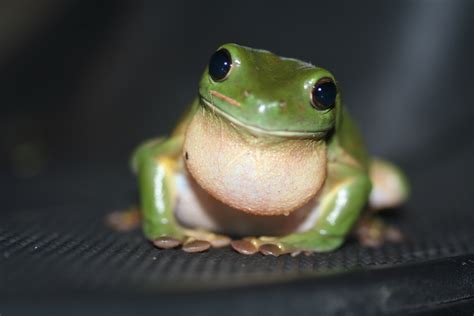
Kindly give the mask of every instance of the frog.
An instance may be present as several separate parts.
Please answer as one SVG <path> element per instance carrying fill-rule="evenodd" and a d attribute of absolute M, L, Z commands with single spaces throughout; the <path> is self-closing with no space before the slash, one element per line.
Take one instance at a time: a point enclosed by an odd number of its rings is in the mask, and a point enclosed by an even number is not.
<path fill-rule="evenodd" d="M 163 249 L 180 247 L 187 252 L 201 252 L 213 247 L 231 246 L 239 253 L 273 255 L 328 252 L 341 247 L 360 219 L 379 210 L 397 207 L 404 203 L 409 195 L 409 183 L 403 171 L 391 162 L 369 155 L 361 132 L 342 101 L 339 83 L 330 71 L 298 59 L 281 57 L 267 50 L 256 49 L 228 42 L 218 47 L 211 56 L 200 80 L 197 96 L 169 136 L 153 138 L 139 145 L 132 154 L 131 167 L 137 178 L 144 236 L 157 247 Z"/>

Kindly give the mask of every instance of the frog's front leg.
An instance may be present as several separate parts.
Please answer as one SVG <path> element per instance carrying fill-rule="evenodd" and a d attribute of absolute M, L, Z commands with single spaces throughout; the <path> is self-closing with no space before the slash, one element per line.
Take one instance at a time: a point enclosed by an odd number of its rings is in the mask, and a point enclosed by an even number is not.
<path fill-rule="evenodd" d="M 147 238 L 151 240 L 158 248 L 173 248 L 183 244 L 183 250 L 190 252 L 204 251 L 211 246 L 217 247 L 226 245 L 230 241 L 227 237 L 214 234 L 206 231 L 187 229 L 179 225 L 174 215 L 174 210 L 178 193 L 175 186 L 175 176 L 180 167 L 179 161 L 183 142 L 183 135 L 166 138 L 160 138 L 149 141 L 138 147 L 132 157 L 132 168 L 138 177 L 141 205 L 143 231 Z"/>
<path fill-rule="evenodd" d="M 177 161 L 183 142 L 182 137 L 174 137 L 170 138 L 160 138 L 151 140 L 146 142 L 137 148 L 133 154 L 131 163 L 133 171 L 137 174 L 138 178 L 143 225 L 145 236 L 151 240 L 157 240 L 162 237 L 162 245 L 172 247 L 178 246 L 181 242 L 184 236 L 183 230 L 176 221 L 173 214 L 173 209 L 176 194 L 172 178 L 177 166 Z"/>
<path fill-rule="evenodd" d="M 366 172 L 356 167 L 340 163 L 334 162 L 328 164 L 328 178 L 321 194 L 319 209 L 320 214 L 313 228 L 307 231 L 299 233 L 295 233 L 282 237 L 262 237 L 248 240 L 264 254 L 277 255 L 286 253 L 313 252 L 325 252 L 333 250 L 339 247 L 343 243 L 367 202 L 371 189 L 371 182 Z"/>

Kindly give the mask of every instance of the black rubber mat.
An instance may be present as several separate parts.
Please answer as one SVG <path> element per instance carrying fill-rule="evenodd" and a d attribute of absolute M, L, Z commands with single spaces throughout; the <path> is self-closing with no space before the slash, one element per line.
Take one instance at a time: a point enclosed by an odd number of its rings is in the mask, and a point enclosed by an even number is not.
<path fill-rule="evenodd" d="M 249 284 L 259 281 L 273 281 L 308 275 L 323 275 L 351 271 L 357 271 L 455 256 L 474 252 L 474 234 L 472 230 L 444 235 L 442 240 L 433 236 L 412 240 L 397 244 L 389 243 L 379 248 L 360 247 L 355 241 L 350 241 L 341 249 L 335 252 L 293 257 L 289 256 L 275 257 L 259 255 L 243 256 L 229 249 L 216 249 L 200 254 L 188 254 L 178 250 L 158 250 L 145 240 L 140 232 L 120 233 L 106 228 L 100 210 L 84 216 L 84 207 L 70 207 L 67 216 L 60 210 L 42 210 L 41 214 L 24 212 L 13 215 L 9 220 L 2 220 L 0 234 L 2 267 L 7 269 L 6 279 L 0 285 L 0 293 L 53 290 L 57 291 L 102 288 L 113 290 L 120 289 L 129 291 L 181 289 L 185 290 Z M 36 280 L 32 284 L 27 280 Z"/>
<path fill-rule="evenodd" d="M 229 249 L 212 250 L 201 254 L 187 254 L 179 250 L 159 250 L 151 246 L 139 232 L 119 233 L 106 228 L 103 221 L 103 211 L 90 208 L 86 214 L 84 207 L 71 207 L 67 216 L 61 209 L 49 209 L 34 213 L 22 212 L 13 214 L 7 219 L 2 219 L 0 234 L 1 273 L 0 296 L 9 300 L 11 310 L 18 312 L 18 300 L 26 298 L 30 301 L 49 302 L 69 300 L 83 307 L 92 304 L 90 312 L 98 312 L 96 299 L 105 297 L 111 310 L 124 299 L 131 300 L 130 309 L 143 299 L 144 304 L 134 308 L 141 310 L 148 306 L 166 306 L 167 310 L 188 313 L 198 306 L 208 306 L 195 314 L 209 315 L 213 309 L 224 310 L 226 306 L 236 306 L 229 314 L 236 314 L 246 308 L 263 309 L 284 315 L 291 311 L 310 311 L 315 303 L 327 305 L 319 310 L 331 313 L 355 310 L 361 312 L 394 312 L 423 310 L 434 305 L 460 301 L 474 296 L 474 257 L 465 255 L 474 252 L 474 234 L 472 230 L 447 234 L 440 238 L 433 236 L 411 240 L 398 244 L 388 244 L 376 249 L 362 247 L 351 241 L 341 249 L 333 253 L 294 257 L 243 256 Z M 71 313 L 69 304 L 65 306 L 52 304 L 60 311 Z M 244 300 L 246 306 L 236 305 L 235 300 Z M 296 304 L 305 297 L 308 301 L 293 306 L 287 304 Z M 286 300 L 283 293 L 289 293 Z M 364 304 L 370 298 L 370 304 Z"/>

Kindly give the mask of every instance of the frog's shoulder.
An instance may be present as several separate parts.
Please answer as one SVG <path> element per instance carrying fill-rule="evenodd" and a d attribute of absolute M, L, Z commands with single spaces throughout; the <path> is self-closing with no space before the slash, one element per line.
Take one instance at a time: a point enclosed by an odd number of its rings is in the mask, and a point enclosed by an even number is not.
<path fill-rule="evenodd" d="M 332 160 L 345 160 L 354 162 L 366 169 L 368 168 L 369 156 L 366 146 L 361 133 L 359 129 L 345 107 L 342 104 L 338 111 L 335 129 L 329 140 L 328 146 L 329 152 L 329 158 Z"/>

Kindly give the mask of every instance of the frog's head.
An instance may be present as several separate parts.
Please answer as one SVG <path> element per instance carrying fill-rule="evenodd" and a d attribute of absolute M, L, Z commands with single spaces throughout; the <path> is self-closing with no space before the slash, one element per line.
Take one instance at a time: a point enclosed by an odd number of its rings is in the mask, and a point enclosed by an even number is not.
<path fill-rule="evenodd" d="M 298 60 L 280 57 L 268 51 L 254 49 L 234 44 L 225 44 L 218 48 L 211 58 L 207 69 L 204 73 L 201 80 L 199 90 L 201 104 L 210 108 L 235 124 L 255 133 L 287 137 L 299 137 L 322 138 L 335 126 L 336 110 L 340 105 L 340 99 L 333 75 L 326 70 Z"/>

